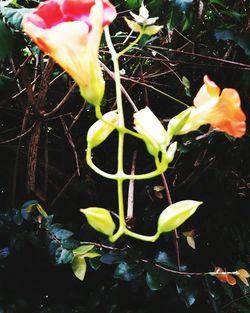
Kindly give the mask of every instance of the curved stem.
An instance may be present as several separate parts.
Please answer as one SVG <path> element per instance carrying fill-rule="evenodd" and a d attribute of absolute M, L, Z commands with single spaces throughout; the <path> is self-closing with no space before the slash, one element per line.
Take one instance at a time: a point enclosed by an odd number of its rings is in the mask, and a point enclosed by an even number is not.
<path fill-rule="evenodd" d="M 132 42 L 125 48 L 117 54 L 118 58 L 120 57 L 128 51 L 136 44 L 138 43 L 143 35 L 143 31 L 141 31 L 136 39 Z"/>
<path fill-rule="evenodd" d="M 160 234 L 161 233 L 156 233 L 156 234 L 151 236 L 143 235 L 139 234 L 129 230 L 126 228 L 125 227 L 124 234 L 137 239 L 150 242 L 154 242 L 159 238 Z"/>

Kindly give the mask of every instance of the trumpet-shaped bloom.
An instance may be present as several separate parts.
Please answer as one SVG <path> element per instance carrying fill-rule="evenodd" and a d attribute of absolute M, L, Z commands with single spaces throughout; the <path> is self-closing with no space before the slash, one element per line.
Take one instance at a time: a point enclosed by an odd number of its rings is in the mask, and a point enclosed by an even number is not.
<path fill-rule="evenodd" d="M 246 117 L 241 108 L 241 101 L 238 93 L 235 89 L 225 88 L 220 94 L 220 89 L 214 82 L 210 80 L 208 76 L 204 76 L 204 85 L 201 87 L 193 101 L 194 106 L 191 110 L 187 120 L 181 129 L 178 129 L 176 134 L 184 134 L 191 131 L 196 130 L 202 125 L 207 124 L 211 124 L 215 128 L 228 134 L 234 137 L 242 137 L 246 131 Z"/>
<path fill-rule="evenodd" d="M 95 105 L 99 105 L 102 99 L 104 92 L 104 82 L 98 59 L 98 54 L 100 42 L 104 26 L 109 25 L 117 15 L 115 9 L 108 0 L 49 0 L 42 3 L 30 14 L 24 17 L 23 22 L 23 29 L 39 47 L 43 51 L 51 56 L 76 82 L 79 85 L 82 96 L 89 102 Z"/>

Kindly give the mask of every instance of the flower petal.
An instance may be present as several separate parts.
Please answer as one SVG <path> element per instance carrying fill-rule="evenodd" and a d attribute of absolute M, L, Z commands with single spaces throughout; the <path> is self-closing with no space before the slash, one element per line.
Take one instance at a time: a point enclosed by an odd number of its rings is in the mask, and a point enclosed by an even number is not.
<path fill-rule="evenodd" d="M 241 137 L 245 134 L 246 130 L 246 117 L 240 106 L 240 99 L 239 95 L 237 91 L 233 89 L 223 89 L 220 97 L 212 116 L 209 117 L 211 125 L 216 128 L 227 133 L 228 134 L 234 137 Z"/>
<path fill-rule="evenodd" d="M 204 79 L 204 85 L 201 87 L 193 101 L 194 106 L 197 107 L 206 105 L 207 106 L 212 106 L 216 104 L 219 98 L 220 90 L 220 88 L 212 81 L 211 81 L 207 75 L 205 75 L 203 81 Z"/>

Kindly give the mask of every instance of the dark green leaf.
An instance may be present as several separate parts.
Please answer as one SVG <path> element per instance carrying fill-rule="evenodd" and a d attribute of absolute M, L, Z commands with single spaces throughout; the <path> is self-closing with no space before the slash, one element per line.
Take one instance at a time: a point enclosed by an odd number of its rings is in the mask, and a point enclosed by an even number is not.
<path fill-rule="evenodd" d="M 11 55 L 13 45 L 13 41 L 12 34 L 10 30 L 3 22 L 3 21 L 0 20 L 0 44 L 1 42 L 0 49 L 0 61 L 4 60 L 7 57 Z"/>
<path fill-rule="evenodd" d="M 160 263 L 167 266 L 168 267 L 172 268 L 173 269 L 177 269 L 177 265 L 176 264 L 170 257 L 166 252 L 159 251 L 157 255 L 155 257 L 155 262 Z"/>
<path fill-rule="evenodd" d="M 130 9 L 138 8 L 140 5 L 142 1 L 143 0 L 126 0 L 127 4 Z"/>
<path fill-rule="evenodd" d="M 116 267 L 114 274 L 114 278 L 118 278 L 128 282 L 129 281 L 133 280 L 136 278 L 137 278 L 143 274 L 144 270 L 143 266 L 141 264 L 137 264 L 129 265 L 125 262 L 121 263 Z"/>
<path fill-rule="evenodd" d="M 89 263 L 92 269 L 96 271 L 99 269 L 102 264 L 100 261 L 100 257 L 94 257 L 96 258 L 91 258 L 89 259 Z"/>
<path fill-rule="evenodd" d="M 69 238 L 74 235 L 74 233 L 68 230 L 64 229 L 59 229 L 59 230 L 54 232 L 55 236 L 60 240 L 64 240 Z"/>
<path fill-rule="evenodd" d="M 100 259 L 101 262 L 105 264 L 111 264 L 120 263 L 126 256 L 127 255 L 126 252 L 120 251 L 111 251 L 111 252 L 104 254 Z"/>
<path fill-rule="evenodd" d="M 239 46 L 243 49 L 247 56 L 250 56 L 250 48 L 245 38 L 238 33 L 228 30 L 215 30 L 214 34 L 217 41 L 221 40 L 225 41 L 227 40 L 231 40 L 233 41 Z"/>
<path fill-rule="evenodd" d="M 192 277 L 188 277 L 183 275 L 182 276 L 178 275 L 180 276 L 175 276 L 176 286 L 177 292 L 181 298 L 184 302 L 187 307 L 189 307 L 193 305 L 196 300 L 198 292 L 198 288 L 196 280 Z"/>
<path fill-rule="evenodd" d="M 31 9 L 23 8 L 19 9 L 15 9 L 10 7 L 4 7 L 0 9 L 1 11 L 1 13 L 11 26 L 13 28 L 16 30 L 22 30 L 22 22 L 23 16 L 31 12 L 33 10 Z"/>
<path fill-rule="evenodd" d="M 147 265 L 147 269 L 146 280 L 148 287 L 152 290 L 158 290 L 160 289 L 168 283 L 169 279 L 169 273 L 160 268 L 156 267 L 156 265 L 152 263 L 151 263 Z"/>
<path fill-rule="evenodd" d="M 173 3 L 182 11 L 187 11 L 188 8 L 192 5 L 193 1 L 194 0 L 173 0 Z"/>
<path fill-rule="evenodd" d="M 76 249 L 79 245 L 79 241 L 76 240 L 72 238 L 70 238 L 63 240 L 61 243 L 62 247 L 66 249 L 71 250 Z"/>
<path fill-rule="evenodd" d="M 56 251 L 55 256 L 56 264 L 66 264 L 72 261 L 74 257 L 73 253 L 71 251 L 64 249 L 61 247 L 59 247 Z"/>
<path fill-rule="evenodd" d="M 49 245 L 49 247 L 50 255 L 53 256 L 55 255 L 56 251 L 60 246 L 60 245 L 56 240 L 52 240 Z"/>

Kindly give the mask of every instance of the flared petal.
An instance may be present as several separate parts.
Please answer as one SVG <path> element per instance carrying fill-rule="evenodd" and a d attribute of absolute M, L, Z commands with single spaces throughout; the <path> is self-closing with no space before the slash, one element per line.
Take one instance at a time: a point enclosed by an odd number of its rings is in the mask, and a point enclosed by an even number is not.
<path fill-rule="evenodd" d="M 107 1 L 98 0 L 94 1 L 86 0 L 49 0 L 39 5 L 37 9 L 31 14 L 25 17 L 23 21 L 23 29 L 32 39 L 42 51 L 49 54 L 76 82 L 79 85 L 82 96 L 89 102 L 96 105 L 100 105 L 104 92 L 104 82 L 98 58 L 98 54 L 100 42 L 104 26 L 110 24 L 116 16 L 115 8 Z"/>
<path fill-rule="evenodd" d="M 204 81 L 204 85 L 201 87 L 193 101 L 193 103 L 195 107 L 206 106 L 212 106 L 217 103 L 219 97 L 220 91 L 220 89 L 213 81 L 212 82 L 206 74 L 203 79 Z"/>
<path fill-rule="evenodd" d="M 209 123 L 214 127 L 234 137 L 241 137 L 245 134 L 246 130 L 246 116 L 241 108 L 241 103 L 239 95 L 237 91 L 233 89 L 223 89 L 222 93 L 216 106 L 212 111 L 209 116 Z"/>

